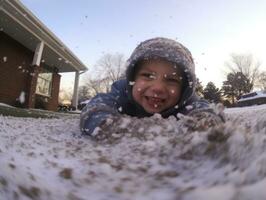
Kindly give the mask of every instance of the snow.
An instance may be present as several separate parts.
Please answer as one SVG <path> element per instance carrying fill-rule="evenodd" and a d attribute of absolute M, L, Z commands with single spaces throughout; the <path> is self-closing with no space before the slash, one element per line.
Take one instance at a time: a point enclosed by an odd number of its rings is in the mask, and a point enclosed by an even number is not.
<path fill-rule="evenodd" d="M 7 57 L 5 55 L 3 58 L 3 62 L 7 62 Z"/>
<path fill-rule="evenodd" d="M 134 81 L 130 81 L 129 84 L 130 85 L 132 86 L 136 83 Z"/>
<path fill-rule="evenodd" d="M 0 106 L 7 107 L 14 107 L 9 105 L 8 104 L 2 103 L 1 104 L 0 102 Z"/>
<path fill-rule="evenodd" d="M 246 200 L 251 199 L 262 200 L 266 199 L 266 154 L 266 105 L 248 107 L 225 109 L 227 121 L 223 126 L 202 131 L 189 132 L 182 125 L 182 119 L 176 123 L 174 118 L 164 119 L 159 115 L 142 119 L 124 117 L 119 127 L 110 127 L 109 137 L 103 141 L 96 141 L 87 136 L 81 136 L 79 129 L 79 119 L 77 115 L 66 115 L 59 119 L 45 119 L 23 118 L 0 116 L 0 199 L 87 199 L 103 200 L 108 199 L 172 200 L 176 199 L 185 200 L 233 200 L 237 199 Z"/>
<path fill-rule="evenodd" d="M 90 101 L 90 99 L 80 102 L 80 104 L 88 104 Z"/>
<path fill-rule="evenodd" d="M 25 92 L 23 91 L 22 90 L 18 99 L 21 104 L 23 104 L 25 101 Z"/>

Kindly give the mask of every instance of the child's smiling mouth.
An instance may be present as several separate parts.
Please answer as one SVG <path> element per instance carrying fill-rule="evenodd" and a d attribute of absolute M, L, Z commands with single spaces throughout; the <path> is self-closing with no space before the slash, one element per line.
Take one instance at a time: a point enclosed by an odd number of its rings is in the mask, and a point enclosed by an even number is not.
<path fill-rule="evenodd" d="M 148 105 L 149 105 L 154 108 L 156 108 L 160 107 L 164 104 L 165 100 L 164 98 L 160 98 L 156 97 L 145 96 L 145 98 L 147 101 Z"/>

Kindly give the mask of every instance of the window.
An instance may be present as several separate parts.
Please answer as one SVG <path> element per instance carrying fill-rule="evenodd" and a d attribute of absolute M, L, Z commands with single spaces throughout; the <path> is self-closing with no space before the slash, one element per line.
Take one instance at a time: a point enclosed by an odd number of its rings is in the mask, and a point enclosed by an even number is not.
<path fill-rule="evenodd" d="M 53 75 L 52 73 L 47 71 L 42 71 L 44 72 L 39 73 L 37 81 L 36 92 L 38 94 L 47 96 L 51 96 L 52 79 L 52 75 Z"/>

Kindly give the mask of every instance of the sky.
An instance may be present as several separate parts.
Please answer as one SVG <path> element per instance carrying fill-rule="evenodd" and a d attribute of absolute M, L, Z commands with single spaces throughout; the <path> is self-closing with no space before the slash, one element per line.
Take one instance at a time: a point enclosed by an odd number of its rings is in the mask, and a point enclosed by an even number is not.
<path fill-rule="evenodd" d="M 184 45 L 191 51 L 196 64 L 196 75 L 204 85 L 210 81 L 214 82 L 219 88 L 226 77 L 226 73 L 225 62 L 230 60 L 230 54 L 234 53 L 243 54 L 252 54 L 254 58 L 262 63 L 261 69 L 266 71 L 266 53 L 265 49 L 266 43 L 266 11 L 266 0 L 191 0 L 77 0 L 73 1 L 59 0 L 20 0 L 28 8 L 88 67 L 89 71 L 81 76 L 80 86 L 85 76 L 93 76 L 94 66 L 103 54 L 108 53 L 114 54 L 119 53 L 124 54 L 126 59 L 128 58 L 134 49 L 140 42 L 153 37 L 166 37 L 177 40 Z M 61 81 L 61 88 L 70 89 L 74 83 L 74 73 L 63 74 Z"/>

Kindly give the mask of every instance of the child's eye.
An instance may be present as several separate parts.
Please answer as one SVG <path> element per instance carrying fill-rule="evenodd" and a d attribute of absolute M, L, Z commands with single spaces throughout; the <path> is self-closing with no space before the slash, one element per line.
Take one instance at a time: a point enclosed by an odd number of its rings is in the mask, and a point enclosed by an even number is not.
<path fill-rule="evenodd" d="M 181 82 L 177 75 L 175 74 L 177 73 L 171 73 L 173 74 L 168 75 L 170 74 L 165 74 L 164 76 L 165 80 L 171 83 L 180 83 Z"/>
<path fill-rule="evenodd" d="M 180 84 L 181 83 L 180 79 L 174 78 L 169 78 L 171 77 L 167 78 L 167 81 L 172 83 L 176 83 Z"/>
<path fill-rule="evenodd" d="M 140 74 L 140 76 L 141 76 L 148 79 L 155 79 L 155 75 L 151 73 L 144 73 L 146 72 Z"/>

